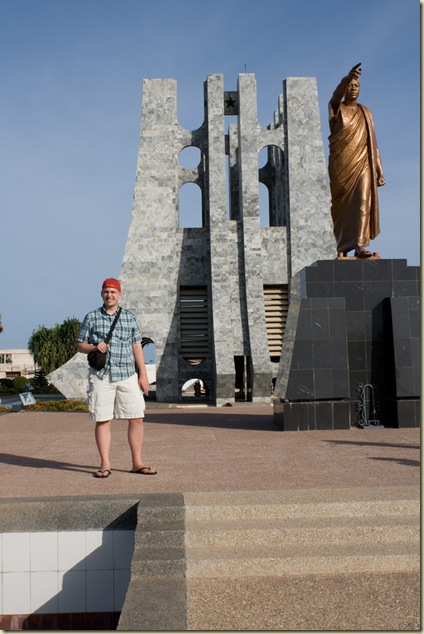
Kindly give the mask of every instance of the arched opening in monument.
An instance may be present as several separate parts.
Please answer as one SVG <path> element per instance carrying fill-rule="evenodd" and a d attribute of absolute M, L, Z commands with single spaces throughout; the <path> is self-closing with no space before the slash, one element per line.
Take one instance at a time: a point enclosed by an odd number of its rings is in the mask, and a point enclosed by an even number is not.
<path fill-rule="evenodd" d="M 178 215 L 179 213 L 179 228 L 203 228 L 202 198 L 202 193 L 200 187 L 195 183 L 185 183 L 180 187 L 179 194 Z"/>
<path fill-rule="evenodd" d="M 260 226 L 263 227 L 270 227 L 269 199 L 269 194 L 268 187 L 262 183 L 259 183 L 259 204 Z"/>
<path fill-rule="evenodd" d="M 152 339 L 148 338 L 142 338 L 142 346 L 146 368 L 147 373 L 149 382 L 149 394 L 146 398 L 151 400 L 156 398 L 156 344 Z"/>
<path fill-rule="evenodd" d="M 142 346 L 144 355 L 145 363 L 148 364 L 152 364 L 156 362 L 156 345 L 152 339 L 148 338 L 142 338 Z"/>
<path fill-rule="evenodd" d="M 261 226 L 266 227 L 278 227 L 286 225 L 287 196 L 285 182 L 284 154 L 280 147 L 274 145 L 270 145 L 262 148 L 258 154 L 258 176 L 261 185 L 260 190 L 260 216 Z"/>
<path fill-rule="evenodd" d="M 198 85 L 190 87 L 190 100 L 188 108 L 187 105 L 186 98 L 183 94 L 183 91 L 177 90 L 177 116 L 179 125 L 186 130 L 196 130 L 201 127 L 205 117 L 204 94 L 204 85 L 200 81 Z"/>
<path fill-rule="evenodd" d="M 268 146 L 265 146 L 259 151 L 258 156 L 258 170 L 263 170 L 268 162 Z"/>
<path fill-rule="evenodd" d="M 197 168 L 201 161 L 201 153 L 200 149 L 194 146 L 189 146 L 182 149 L 179 154 L 178 159 L 181 166 L 185 169 L 191 170 Z"/>
<path fill-rule="evenodd" d="M 259 189 L 259 205 L 260 227 L 270 227 L 270 205 L 268 185 L 270 179 L 264 179 L 264 173 L 267 169 L 268 157 L 268 147 L 263 147 L 258 154 L 258 167 Z"/>
<path fill-rule="evenodd" d="M 208 399 L 210 395 L 208 386 L 202 379 L 198 378 L 192 378 L 184 383 L 181 390 L 181 395 L 182 399 L 189 399 L 195 401 L 199 400 Z"/>
<path fill-rule="evenodd" d="M 235 378 L 235 401 L 252 401 L 252 365 L 250 356 L 243 356 L 234 356 Z"/>
<path fill-rule="evenodd" d="M 231 193 L 230 170 L 230 157 L 227 155 L 225 158 L 226 183 L 226 216 L 227 220 L 231 220 Z"/>

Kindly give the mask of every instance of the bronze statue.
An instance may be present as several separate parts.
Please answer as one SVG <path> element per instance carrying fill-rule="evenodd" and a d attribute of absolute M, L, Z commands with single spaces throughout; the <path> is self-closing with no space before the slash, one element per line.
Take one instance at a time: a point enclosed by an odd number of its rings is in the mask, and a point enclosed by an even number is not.
<path fill-rule="evenodd" d="M 356 258 L 369 258 L 374 254 L 364 249 L 380 232 L 377 187 L 385 184 L 381 161 L 376 139 L 373 119 L 370 110 L 357 102 L 360 86 L 359 79 L 361 64 L 356 64 L 341 81 L 334 92 L 329 104 L 329 124 L 330 128 L 329 145 L 329 173 L 332 202 L 331 209 L 335 237 L 337 242 L 338 257 L 345 257 L 352 249 Z"/>

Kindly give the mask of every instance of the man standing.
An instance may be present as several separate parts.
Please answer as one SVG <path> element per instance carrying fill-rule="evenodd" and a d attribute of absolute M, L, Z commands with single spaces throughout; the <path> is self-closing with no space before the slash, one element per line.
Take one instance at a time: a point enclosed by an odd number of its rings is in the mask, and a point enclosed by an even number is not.
<path fill-rule="evenodd" d="M 331 211 L 338 253 L 338 257 L 346 256 L 348 252 L 354 249 L 356 258 L 369 258 L 373 253 L 364 249 L 380 232 L 377 187 L 384 185 L 385 181 L 375 134 L 373 119 L 370 110 L 357 102 L 360 87 L 359 82 L 360 64 L 356 64 L 340 83 L 334 92 L 329 104 L 329 124 L 331 133 L 329 139 L 329 173 L 332 202 Z"/>
<path fill-rule="evenodd" d="M 98 371 L 90 367 L 89 376 L 89 407 L 90 419 L 96 421 L 95 438 L 101 461 L 100 469 L 92 475 L 98 478 L 107 478 L 111 473 L 110 455 L 111 439 L 111 419 L 128 419 L 128 438 L 132 459 L 131 473 L 154 475 L 156 471 L 144 465 L 141 458 L 144 434 L 144 417 L 145 403 L 142 390 L 147 397 L 149 386 L 141 342 L 141 333 L 134 313 L 122 308 L 108 345 L 105 340 L 116 315 L 122 295 L 120 281 L 111 277 L 103 282 L 101 294 L 103 301 L 103 306 L 88 313 L 85 317 L 77 339 L 79 352 L 87 354 L 94 350 L 106 353 L 106 366 Z M 137 378 L 135 364 L 140 374 Z"/>

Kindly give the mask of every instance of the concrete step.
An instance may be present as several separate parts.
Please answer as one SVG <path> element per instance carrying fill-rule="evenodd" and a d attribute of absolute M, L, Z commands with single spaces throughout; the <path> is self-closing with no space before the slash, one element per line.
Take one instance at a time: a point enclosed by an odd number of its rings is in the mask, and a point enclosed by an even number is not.
<path fill-rule="evenodd" d="M 419 606 L 420 536 L 420 499 L 419 488 L 384 489 L 251 492 L 232 494 L 185 494 L 185 528 L 187 599 L 187 629 L 223 630 L 240 629 L 264 630 L 333 629 L 384 629 L 391 623 L 408 624 L 420 620 L 411 611 Z M 398 584 L 402 598 L 393 603 L 393 583 Z M 406 617 L 399 620 L 399 602 Z M 363 622 L 355 620 L 362 610 Z"/>
<path fill-rule="evenodd" d="M 190 557 L 190 565 L 194 565 L 197 561 L 216 560 L 226 558 L 233 560 L 238 560 L 250 558 L 273 559 L 277 556 L 281 559 L 285 558 L 316 557 L 334 557 L 349 556 L 354 557 L 378 555 L 379 556 L 404 554 L 415 555 L 419 553 L 419 547 L 418 538 L 396 542 L 386 543 L 373 542 L 365 543 L 361 541 L 335 544 L 329 543 L 325 544 L 310 542 L 305 548 L 305 544 L 294 544 L 282 545 L 277 549 L 272 545 L 257 545 L 253 550 L 249 545 L 239 544 L 237 548 L 233 548 L 227 552 L 222 548 L 190 548 L 186 551 Z M 158 556 L 162 553 L 165 549 L 157 549 Z M 155 558 L 151 548 L 151 559 Z"/>
<path fill-rule="evenodd" d="M 238 576 L 331 573 L 375 571 L 410 571 L 419 569 L 420 531 L 419 499 L 402 499 L 392 494 L 389 499 L 371 500 L 363 493 L 351 502 L 331 499 L 316 505 L 305 499 L 296 504 L 280 495 L 280 504 L 271 504 L 255 493 L 230 506 L 225 503 L 225 496 L 213 496 L 208 506 L 205 498 L 199 503 L 186 507 L 185 540 L 188 577 Z"/>
<path fill-rule="evenodd" d="M 340 518 L 292 520 L 285 521 L 264 519 L 262 520 L 226 521 L 186 523 L 185 543 L 188 549 L 202 549 L 221 548 L 224 552 L 228 550 L 234 551 L 241 547 L 255 548 L 264 546 L 281 548 L 301 544 L 308 546 L 318 542 L 323 545 L 331 544 L 335 547 L 339 544 L 353 543 L 372 544 L 393 544 L 402 541 L 419 539 L 420 524 L 416 516 L 386 516 L 385 518 L 365 516 L 361 518 L 338 519 Z M 149 537 L 153 540 L 155 535 L 144 535 L 146 541 Z M 155 538 L 163 539 L 160 532 Z"/>
<path fill-rule="evenodd" d="M 186 522 L 226 519 L 232 520 L 261 518 L 286 520 L 292 518 L 324 518 L 377 516 L 410 515 L 420 514 L 420 494 L 418 488 L 406 487 L 397 488 L 345 489 L 326 489 L 291 491 L 271 491 L 192 493 L 184 494 Z"/>
<path fill-rule="evenodd" d="M 264 575 L 272 568 L 288 571 L 288 562 L 309 558 L 311 568 L 317 570 L 319 565 L 326 569 L 332 567 L 327 561 L 333 556 L 335 569 L 340 569 L 348 559 L 356 558 L 356 568 L 365 569 L 367 562 L 375 568 L 380 557 L 382 568 L 387 569 L 390 560 L 397 571 L 404 565 L 410 569 L 419 551 L 420 525 L 420 499 L 417 491 L 407 488 L 391 489 L 340 490 L 288 492 L 275 491 L 267 492 L 211 493 L 186 494 L 175 503 L 158 503 L 155 497 L 146 496 L 140 506 L 138 526 L 135 536 L 135 561 L 143 563 L 134 567 L 133 574 L 158 574 L 161 560 L 165 571 L 184 569 L 176 560 L 186 558 L 188 574 L 230 574 L 236 574 L 236 562 L 245 569 L 247 565 L 242 560 L 254 562 L 250 568 Z M 305 569 L 305 562 L 294 565 L 293 570 Z M 282 561 L 278 566 L 273 562 L 278 559 Z"/>
<path fill-rule="evenodd" d="M 420 487 L 374 487 L 359 489 L 326 489 L 291 491 L 248 491 L 233 493 L 193 493 L 143 496 L 139 508 L 130 586 L 118 629 L 134 629 L 138 622 L 142 629 L 227 630 L 365 629 L 385 629 L 394 622 L 400 630 L 417 621 L 420 592 L 419 576 L 420 560 Z M 360 612 L 358 600 L 364 616 L 363 622 L 355 620 Z M 166 614 L 175 614 L 172 628 Z M 398 585 L 398 593 L 393 592 L 393 583 Z"/>

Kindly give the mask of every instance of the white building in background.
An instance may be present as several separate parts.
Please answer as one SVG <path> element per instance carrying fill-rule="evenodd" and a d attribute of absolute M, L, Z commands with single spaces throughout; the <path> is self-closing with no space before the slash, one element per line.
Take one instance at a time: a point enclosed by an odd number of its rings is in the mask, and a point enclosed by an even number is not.
<path fill-rule="evenodd" d="M 26 349 L 0 349 L 0 379 L 4 378 L 8 378 L 12 379 L 18 376 L 33 377 L 37 368 L 32 354 Z M 156 364 L 152 364 L 146 363 L 146 369 L 150 385 L 156 383 Z"/>
<path fill-rule="evenodd" d="M 36 366 L 32 354 L 26 349 L 0 349 L 0 379 L 4 378 L 8 378 L 12 379 L 18 376 L 23 376 L 31 378 L 35 375 Z"/>

